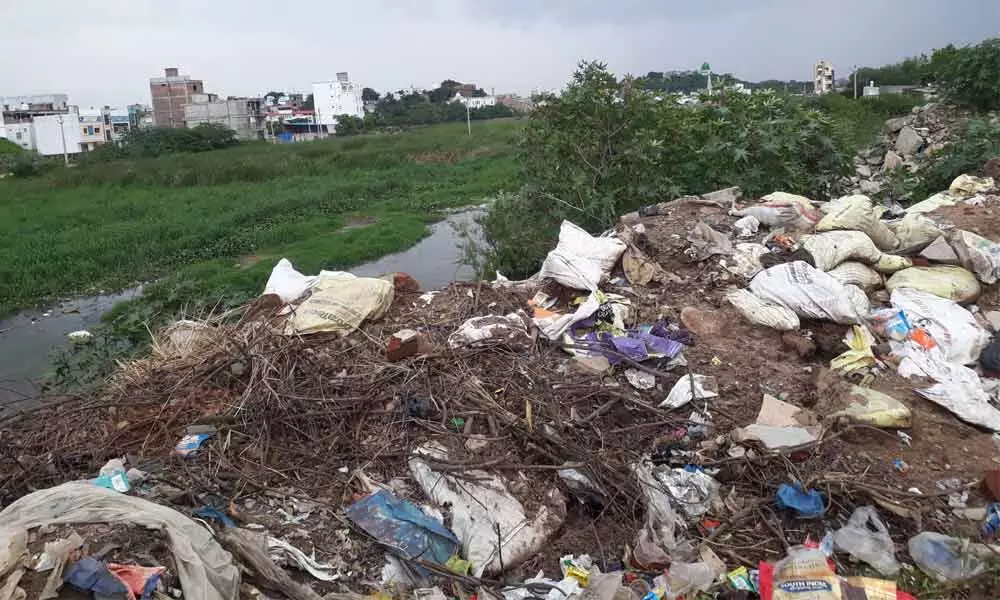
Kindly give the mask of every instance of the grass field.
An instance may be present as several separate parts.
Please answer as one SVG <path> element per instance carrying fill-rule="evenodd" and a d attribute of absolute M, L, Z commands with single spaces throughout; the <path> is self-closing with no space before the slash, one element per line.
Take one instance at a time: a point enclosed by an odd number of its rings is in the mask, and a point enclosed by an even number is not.
<path fill-rule="evenodd" d="M 433 126 L 398 134 L 342 138 L 283 146 L 258 143 L 220 151 L 61 168 L 38 178 L 0 180 L 0 316 L 61 297 L 122 288 L 141 281 L 159 280 L 147 289 L 148 302 L 137 318 L 190 305 L 236 304 L 258 294 L 276 260 L 284 255 L 306 272 L 347 267 L 408 247 L 425 235 L 426 225 L 438 219 L 436 210 L 475 203 L 512 184 L 514 172 L 513 142 L 521 125 L 518 121 L 477 122 L 470 138 L 463 123 Z M 374 223 L 363 228 L 343 227 L 358 217 L 375 217 Z M 261 260 L 245 267 L 234 266 L 250 255 Z"/>

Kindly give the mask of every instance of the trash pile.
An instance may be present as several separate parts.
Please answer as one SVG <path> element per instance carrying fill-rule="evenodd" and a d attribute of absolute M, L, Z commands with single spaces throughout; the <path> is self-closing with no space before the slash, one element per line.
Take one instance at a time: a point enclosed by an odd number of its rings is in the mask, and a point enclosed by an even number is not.
<path fill-rule="evenodd" d="M 959 135 L 961 126 L 968 119 L 968 114 L 954 107 L 938 102 L 934 102 L 913 108 L 910 115 L 889 119 L 884 124 L 884 134 L 879 143 L 860 153 L 855 159 L 855 174 L 850 178 L 851 193 L 873 196 L 883 190 L 887 174 L 897 168 L 906 168 L 912 173 L 920 168 L 919 159 L 939 151 Z"/>
<path fill-rule="evenodd" d="M 904 571 L 948 584 L 986 576 L 1000 523 L 1000 342 L 993 336 L 1000 326 L 1000 222 L 995 181 L 963 175 L 948 190 L 898 213 L 857 194 L 824 203 L 782 192 L 745 200 L 737 187 L 651 206 L 623 217 L 616 229 L 596 237 L 567 222 L 536 276 L 524 281 L 497 280 L 424 291 L 405 273 L 369 279 L 341 272 L 299 273 L 287 260 L 279 261 L 259 298 L 239 312 L 207 321 L 180 321 L 158 333 L 150 356 L 127 364 L 98 396 L 69 399 L 0 421 L 0 541 L 0 586 L 12 597 L 39 586 L 68 587 L 104 596 L 208 599 L 281 595 L 291 598 L 434 597 L 667 600 L 699 597 L 789 599 L 808 589 L 816 599 L 916 597 L 896 588 Z M 110 552 L 106 538 L 131 540 Z"/>

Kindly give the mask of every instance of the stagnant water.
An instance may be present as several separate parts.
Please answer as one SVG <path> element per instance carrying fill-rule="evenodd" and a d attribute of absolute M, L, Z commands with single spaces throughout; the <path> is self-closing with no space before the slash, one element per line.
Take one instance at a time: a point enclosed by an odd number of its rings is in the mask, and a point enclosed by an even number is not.
<path fill-rule="evenodd" d="M 87 329 L 98 323 L 103 313 L 109 310 L 119 301 L 136 297 L 141 291 L 138 287 L 119 293 L 77 298 L 46 310 L 23 311 L 0 322 L 0 408 L 14 409 L 18 403 L 31 400 L 38 392 L 38 380 L 50 366 L 50 356 L 55 349 L 68 342 L 66 336 L 70 332 Z M 456 228 L 475 227 L 475 218 L 483 213 L 480 208 L 451 214 L 447 219 L 431 226 L 429 235 L 407 250 L 349 269 L 358 276 L 376 276 L 395 271 L 407 272 L 421 283 L 422 289 L 429 290 L 439 289 L 452 281 L 469 281 L 475 279 L 475 271 L 460 262 L 459 237 Z M 265 282 L 260 281 L 262 290 Z"/>

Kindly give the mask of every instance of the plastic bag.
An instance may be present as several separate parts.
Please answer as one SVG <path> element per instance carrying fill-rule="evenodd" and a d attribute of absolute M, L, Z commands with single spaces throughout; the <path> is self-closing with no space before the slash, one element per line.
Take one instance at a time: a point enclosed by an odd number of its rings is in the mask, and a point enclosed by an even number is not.
<path fill-rule="evenodd" d="M 366 320 L 380 319 L 389 308 L 394 297 L 394 287 L 391 281 L 373 278 L 360 278 L 348 273 L 323 271 L 306 293 L 307 297 L 295 308 L 286 325 L 285 334 L 308 334 L 320 332 L 337 332 L 345 335 L 354 331 Z"/>
<path fill-rule="evenodd" d="M 976 320 L 970 312 L 952 301 L 916 289 L 902 288 L 892 292 L 890 302 L 895 309 L 904 311 L 905 315 L 911 326 L 918 326 L 927 330 L 942 352 L 946 361 L 957 364 L 969 364 L 975 362 L 983 348 L 989 343 L 990 335 Z"/>
<path fill-rule="evenodd" d="M 857 286 L 864 290 L 868 290 L 882 286 L 883 282 L 882 276 L 872 268 L 862 263 L 851 261 L 842 263 L 829 271 L 828 274 L 844 284 L 849 284 Z"/>
<path fill-rule="evenodd" d="M 688 563 L 673 561 L 670 565 L 667 576 L 671 597 L 678 598 L 696 597 L 698 592 L 706 592 L 713 585 L 716 575 L 710 566 L 704 562 Z"/>
<path fill-rule="evenodd" d="M 1000 244 L 996 244 L 987 239 L 973 233 L 962 230 L 954 230 L 948 234 L 947 239 L 964 267 L 973 272 L 983 283 L 990 284 L 996 283 L 1000 275 Z"/>
<path fill-rule="evenodd" d="M 915 289 L 959 303 L 967 303 L 974 302 L 979 296 L 981 292 L 981 287 L 974 274 L 961 267 L 946 265 L 939 265 L 928 267 L 913 267 L 901 270 L 892 275 L 887 281 L 885 287 L 890 292 L 903 288 Z"/>
<path fill-rule="evenodd" d="M 895 428 L 907 428 L 912 426 L 912 414 L 909 408 L 894 398 L 879 391 L 854 385 L 851 389 L 851 395 L 852 403 L 846 408 L 828 415 L 833 418 L 846 417 L 853 421 L 868 424 L 876 427 Z"/>
<path fill-rule="evenodd" d="M 522 310 L 505 316 L 489 315 L 471 318 L 466 321 L 454 332 L 448 338 L 448 345 L 452 348 L 480 345 L 488 342 L 506 345 L 514 349 L 525 349 L 533 343 L 528 331 L 528 327 L 531 321 Z"/>
<path fill-rule="evenodd" d="M 585 290 L 596 290 L 602 278 L 607 275 L 626 249 L 626 245 L 619 239 L 607 237 L 595 237 L 568 221 L 563 221 L 560 230 L 559 238 L 556 248 L 549 252 L 538 275 L 539 278 L 551 278 L 572 289 Z"/>
<path fill-rule="evenodd" d="M 848 260 L 855 260 L 868 264 L 875 264 L 883 254 L 866 234 L 859 231 L 830 231 L 824 233 L 805 236 L 801 239 L 801 245 L 813 256 L 816 267 L 825 272 Z"/>
<path fill-rule="evenodd" d="M 830 212 L 816 225 L 816 231 L 820 232 L 840 230 L 855 230 L 865 233 L 874 243 L 876 247 L 882 250 L 893 250 L 897 245 L 898 241 L 895 235 L 884 222 L 880 220 L 880 212 L 874 208 L 872 202 L 867 196 L 859 195 L 852 195 L 840 199 L 835 209 Z"/>
<path fill-rule="evenodd" d="M 811 230 L 820 219 L 820 214 L 812 205 L 810 200 L 802 196 L 778 191 L 763 197 L 760 204 L 730 211 L 731 215 L 744 217 L 753 216 L 762 224 L 770 228 L 781 227 L 804 230 Z"/>
<path fill-rule="evenodd" d="M 641 564 L 649 566 L 656 564 L 669 564 L 671 559 L 692 551 L 691 545 L 676 533 L 676 528 L 686 526 L 673 507 L 670 495 L 654 475 L 654 467 L 645 460 L 631 465 L 645 500 L 646 518 L 635 552 L 636 558 Z"/>
<path fill-rule="evenodd" d="M 853 290 L 849 289 L 836 279 L 804 262 L 800 261 L 776 265 L 759 273 L 750 283 L 750 291 L 760 298 L 789 308 L 801 317 L 830 320 L 841 324 L 854 324 L 859 322 L 859 305 L 861 301 Z M 833 235 L 852 232 L 833 232 L 825 235 Z M 867 304 L 866 297 L 863 304 Z"/>
<path fill-rule="evenodd" d="M 799 317 L 794 311 L 782 305 L 763 299 L 744 289 L 737 289 L 728 293 L 726 298 L 749 322 L 782 331 L 799 329 L 800 325 Z"/>
<path fill-rule="evenodd" d="M 685 374 L 674 385 L 665 400 L 659 404 L 659 408 L 678 408 L 685 405 L 695 398 L 700 400 L 718 397 L 716 378 L 711 376 Z"/>
<path fill-rule="evenodd" d="M 949 581 L 966 579 L 982 573 L 985 569 L 985 564 L 977 557 L 967 551 L 965 541 L 934 532 L 922 532 L 910 538 L 907 545 L 910 556 L 921 570 L 929 576 L 939 581 Z"/>
<path fill-rule="evenodd" d="M 749 238 L 756 234 L 761 224 L 757 218 L 751 215 L 750 215 L 739 218 L 733 225 L 734 230 L 739 238 Z"/>
<path fill-rule="evenodd" d="M 887 224 L 897 238 L 896 254 L 915 254 L 932 242 L 942 233 L 934 221 L 918 213 L 908 213 L 901 219 Z"/>
<path fill-rule="evenodd" d="M 273 269 L 265 286 L 263 294 L 277 294 L 283 302 L 290 303 L 302 295 L 316 280 L 316 276 L 307 276 L 298 272 L 286 258 L 281 258 Z"/>
<path fill-rule="evenodd" d="M 704 222 L 699 221 L 688 235 L 687 240 L 691 245 L 685 252 L 693 261 L 701 261 L 718 254 L 727 255 L 733 253 L 733 246 L 728 236 L 713 229 Z"/>
<path fill-rule="evenodd" d="M 762 568 L 760 574 L 760 595 L 763 600 L 842 600 L 840 581 L 827 561 L 827 557 L 819 549 L 797 546 L 789 549 L 788 556 L 779 561 L 772 567 Z"/>
<path fill-rule="evenodd" d="M 875 508 L 871 506 L 861 506 L 854 511 L 845 526 L 834 532 L 833 537 L 836 549 L 847 552 L 857 559 L 869 564 L 883 575 L 889 577 L 893 576 L 899 571 L 900 566 L 894 555 L 894 544 L 884 523 L 880 518 Z"/>
<path fill-rule="evenodd" d="M 730 272 L 748 279 L 753 277 L 764 268 L 760 261 L 761 257 L 770 252 L 764 245 L 756 243 L 741 243 L 736 245 L 732 253 L 732 257 L 724 259 L 726 263 L 725 268 Z M 730 259 L 734 264 L 729 265 Z"/>

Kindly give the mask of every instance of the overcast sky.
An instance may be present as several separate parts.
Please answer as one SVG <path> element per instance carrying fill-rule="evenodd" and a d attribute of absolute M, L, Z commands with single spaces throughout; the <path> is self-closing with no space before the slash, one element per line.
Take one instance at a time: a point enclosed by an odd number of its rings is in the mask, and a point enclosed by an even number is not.
<path fill-rule="evenodd" d="M 309 91 L 311 82 L 334 78 L 336 71 L 349 71 L 354 81 L 381 90 L 432 86 L 446 78 L 476 83 L 488 91 L 527 93 L 534 89 L 558 89 L 567 81 L 578 59 L 601 59 L 618 73 L 694 68 L 708 60 L 716 72 L 730 72 L 747 79 L 810 79 L 812 63 L 821 58 L 831 60 L 841 77 L 855 64 L 878 65 L 948 44 L 973 44 L 1000 32 L 1000 0 L 351 0 L 297 0 L 289 3 L 270 0 L 0 0 L 0 96 L 66 92 L 80 106 L 149 102 L 148 79 L 171 65 L 204 82 L 206 90 L 224 95 L 259 95 L 271 89 Z"/>

